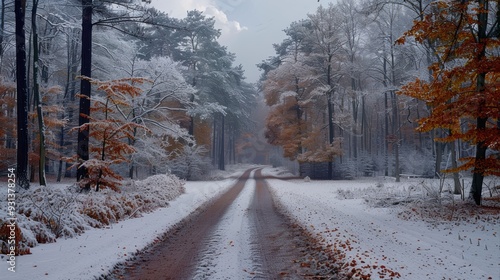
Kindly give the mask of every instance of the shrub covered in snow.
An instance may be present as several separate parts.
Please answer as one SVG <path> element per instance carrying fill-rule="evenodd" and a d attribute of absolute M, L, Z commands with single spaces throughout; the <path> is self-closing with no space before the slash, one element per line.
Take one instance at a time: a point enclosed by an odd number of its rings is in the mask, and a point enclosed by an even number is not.
<path fill-rule="evenodd" d="M 205 147 L 201 146 L 191 146 L 186 145 L 182 149 L 172 152 L 173 159 L 169 162 L 169 166 L 171 173 L 181 178 L 189 180 L 201 180 L 207 177 L 210 173 L 213 168 L 211 164 L 210 159 L 207 157 L 208 151 Z"/>
<path fill-rule="evenodd" d="M 156 175 L 141 181 L 131 181 L 121 187 L 119 193 L 106 188 L 98 192 L 82 193 L 78 186 L 63 186 L 59 185 L 49 186 L 35 186 L 18 194 L 16 198 L 16 221 L 22 233 L 21 246 L 32 247 L 40 243 L 50 243 L 61 237 L 69 238 L 79 234 L 92 227 L 102 227 L 119 221 L 138 216 L 142 213 L 150 212 L 160 207 L 168 207 L 168 202 L 176 198 L 184 192 L 184 182 L 173 175 Z M 4 211 L 0 211 L 0 227 L 8 222 L 10 217 Z M 7 209 L 7 200 L 1 200 L 0 205 L 1 209 Z M 4 191 L 6 187 L 0 190 Z"/>

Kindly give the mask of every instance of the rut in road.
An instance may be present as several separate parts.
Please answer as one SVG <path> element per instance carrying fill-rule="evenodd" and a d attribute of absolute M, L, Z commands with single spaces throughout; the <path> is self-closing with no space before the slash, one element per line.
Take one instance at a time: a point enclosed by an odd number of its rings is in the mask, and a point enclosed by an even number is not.
<path fill-rule="evenodd" d="M 236 274 L 238 279 L 306 279 L 305 275 L 311 275 L 307 267 L 302 266 L 304 256 L 310 255 L 307 251 L 311 246 L 307 244 L 307 239 L 301 230 L 290 226 L 286 218 L 276 211 L 271 194 L 265 181 L 262 177 L 260 168 L 255 173 L 256 180 L 250 179 L 250 175 L 253 170 L 247 170 L 229 190 L 202 211 L 186 220 L 179 226 L 169 231 L 161 241 L 142 252 L 136 255 L 134 259 L 120 265 L 108 278 L 115 279 L 234 279 Z M 221 250 L 238 250 L 237 259 L 232 261 L 245 263 L 233 265 L 223 263 L 216 259 L 225 253 Z M 233 231 L 235 222 L 241 224 L 237 232 Z M 253 197 L 248 193 L 253 191 Z M 229 246 L 239 246 L 236 249 Z"/>

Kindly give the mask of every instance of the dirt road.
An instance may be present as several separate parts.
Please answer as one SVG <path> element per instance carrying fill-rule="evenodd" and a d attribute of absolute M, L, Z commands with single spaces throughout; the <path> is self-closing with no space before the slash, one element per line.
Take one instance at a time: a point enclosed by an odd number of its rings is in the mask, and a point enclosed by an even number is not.
<path fill-rule="evenodd" d="M 114 279 L 306 279 L 306 275 L 311 275 L 303 261 L 304 256 L 311 254 L 305 252 L 309 246 L 301 230 L 291 226 L 285 217 L 278 213 L 274 206 L 272 196 L 260 170 L 247 170 L 228 191 L 204 209 L 200 211 L 166 234 L 164 238 L 126 263 L 119 265 L 109 278 Z M 250 176 L 254 174 L 255 180 Z"/>

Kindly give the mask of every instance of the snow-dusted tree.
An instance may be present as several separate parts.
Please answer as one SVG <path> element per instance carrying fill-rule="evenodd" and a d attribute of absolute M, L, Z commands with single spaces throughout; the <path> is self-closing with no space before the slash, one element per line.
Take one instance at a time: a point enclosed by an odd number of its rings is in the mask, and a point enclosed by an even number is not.
<path fill-rule="evenodd" d="M 145 2 L 149 3 L 149 0 L 121 0 L 103 1 L 81 0 L 82 6 L 82 27 L 81 76 L 91 78 L 92 68 L 92 28 L 94 24 L 98 25 L 111 27 L 126 33 L 134 34 L 137 32 L 130 32 L 131 27 L 135 31 L 141 30 L 135 25 L 129 26 L 128 23 L 146 23 L 150 21 L 148 10 L 144 8 L 140 3 Z M 88 116 L 90 116 L 90 108 L 91 86 L 89 79 L 81 79 L 81 94 L 88 98 L 80 98 L 79 115 L 79 127 L 84 127 L 88 122 Z M 83 162 L 89 159 L 89 131 L 83 130 L 79 130 L 78 135 L 78 142 L 77 153 Z M 82 165 L 78 168 L 77 179 L 79 181 L 87 177 L 88 173 L 86 167 Z M 97 22 L 93 22 L 93 11 L 99 11 L 102 16 Z M 91 186 L 86 186 L 87 189 Z"/>
<path fill-rule="evenodd" d="M 89 100 L 92 104 L 92 116 L 85 116 L 89 122 L 77 128 L 81 131 L 84 130 L 89 131 L 89 136 L 94 142 L 90 150 L 92 157 L 87 160 L 82 162 L 80 158 L 74 158 L 79 167 L 84 166 L 88 171 L 88 178 L 81 179 L 79 183 L 84 190 L 88 186 L 93 186 L 97 192 L 101 188 L 110 188 L 116 191 L 122 178 L 112 167 L 129 161 L 129 155 L 135 151 L 134 147 L 130 146 L 127 140 L 133 138 L 138 128 L 147 131 L 145 126 L 123 119 L 124 112 L 130 111 L 131 107 L 131 98 L 139 96 L 142 90 L 135 85 L 140 84 L 148 81 L 143 79 L 135 78 L 126 78 L 124 79 L 103 82 L 95 80 L 89 80 L 92 84 L 96 85 L 98 91 L 102 91 L 105 94 L 101 96 L 95 95 Z M 84 95 L 79 95 L 80 98 L 88 98 Z"/>
<path fill-rule="evenodd" d="M 342 58 L 343 42 L 341 35 L 341 18 L 338 16 L 339 12 L 337 7 L 331 3 L 325 8 L 320 6 L 315 14 L 308 15 L 311 23 L 312 33 L 309 39 L 311 43 L 311 56 L 320 65 L 317 65 L 320 81 L 322 85 L 317 90 L 324 91 L 326 96 L 328 127 L 328 139 L 330 146 L 335 142 L 334 126 L 334 104 L 333 100 L 335 92 L 339 82 L 343 75 L 342 68 L 343 56 Z M 333 175 L 333 157 L 328 162 L 328 178 L 332 179 Z"/>
<path fill-rule="evenodd" d="M 430 13 L 421 20 L 415 22 L 414 26 L 397 42 L 402 43 L 406 37 L 413 36 L 417 42 L 422 43 L 431 40 L 436 51 L 437 61 L 429 66 L 433 79 L 429 81 L 417 79 L 404 87 L 401 92 L 410 96 L 424 100 L 432 109 L 430 116 L 420 120 L 420 129 L 426 131 L 440 127 L 450 131 L 449 135 L 438 140 L 451 141 L 460 139 L 475 147 L 476 153 L 475 157 L 464 158 L 464 164 L 455 171 L 473 169 L 473 178 L 470 194 L 476 204 L 481 205 L 483 178 L 487 175 L 500 175 L 500 161 L 495 153 L 499 150 L 498 140 L 499 98 L 497 87 L 499 63 L 498 48 L 500 44 L 498 39 L 497 26 L 498 5 L 489 6 L 489 1 L 478 0 L 464 3 L 444 1 L 437 1 L 431 4 Z M 490 155 L 487 154 L 488 149 L 496 151 Z M 495 19 L 492 21 L 488 20 L 489 16 Z M 462 127 L 463 123 L 467 123 L 466 128 Z"/>
<path fill-rule="evenodd" d="M 131 65 L 127 74 L 132 77 L 137 76 L 145 78 L 152 82 L 138 85 L 142 89 L 142 93 L 138 96 L 133 97 L 131 101 L 131 110 L 123 113 L 123 118 L 130 122 L 134 122 L 149 128 L 150 133 L 140 136 L 144 138 L 171 139 L 176 141 L 180 141 L 186 145 L 192 144 L 192 139 L 185 128 L 189 122 L 188 109 L 194 105 L 189 100 L 195 91 L 184 79 L 178 68 L 181 67 L 167 57 L 155 57 L 150 61 L 138 59 L 130 61 Z M 130 175 L 132 176 L 134 164 L 141 165 L 147 164 L 138 160 L 143 157 L 138 156 L 142 151 L 138 149 L 136 153 L 132 155 L 133 159 L 138 159 L 133 161 L 130 170 Z M 156 163 L 153 161 L 149 168 L 160 168 L 165 159 L 159 159 Z M 135 146 L 136 132 L 134 132 L 134 138 L 130 140 L 130 145 Z M 156 141 L 154 140 L 143 140 L 146 141 Z M 164 155 L 168 156 L 168 152 Z"/>
<path fill-rule="evenodd" d="M 176 33 L 179 39 L 179 43 L 174 59 L 180 61 L 186 68 L 186 80 L 194 87 L 198 89 L 198 93 L 191 96 L 189 101 L 193 102 L 202 100 L 207 101 L 207 93 L 203 90 L 206 88 L 200 85 L 210 72 L 213 68 L 214 64 L 220 55 L 221 47 L 216 40 L 220 35 L 220 30 L 215 29 L 215 19 L 205 17 L 202 12 L 195 10 L 187 12 L 187 17 L 181 20 L 180 24 L 186 28 Z M 189 134 L 194 136 L 195 122 L 195 112 L 192 113 L 189 129 Z M 213 104 L 209 103 L 201 110 L 212 111 L 213 109 L 220 110 L 220 108 L 213 108 Z"/>
<path fill-rule="evenodd" d="M 358 1 L 350 0 L 341 0 L 338 5 L 339 15 L 341 18 L 341 28 L 343 35 L 345 56 L 347 63 L 346 72 L 349 86 L 345 87 L 351 102 L 351 115 L 353 119 L 353 125 L 351 133 L 350 146 L 350 155 L 356 159 L 359 152 L 359 141 L 363 136 L 358 127 L 364 125 L 359 123 L 360 114 L 365 113 L 359 108 L 364 106 L 363 101 L 362 84 L 362 74 L 363 68 L 361 64 L 361 50 L 363 31 L 365 24 L 364 19 L 358 11 L 359 7 Z M 365 120 L 361 117 L 361 123 Z"/>
<path fill-rule="evenodd" d="M 206 142 L 207 134 L 198 133 L 206 130 L 208 118 L 212 120 L 212 152 L 214 163 L 216 159 L 220 169 L 224 168 L 224 160 L 226 155 L 225 140 L 226 123 L 229 119 L 232 128 L 238 118 L 244 115 L 242 108 L 249 105 L 248 99 L 252 99 L 254 95 L 248 90 L 249 86 L 245 85 L 242 67 L 233 67 L 235 55 L 227 51 L 226 47 L 220 45 L 217 41 L 221 31 L 214 28 L 215 19 L 205 17 L 201 11 L 189 11 L 186 18 L 180 20 L 180 25 L 185 26 L 185 30 L 175 32 L 174 36 L 178 38 L 179 45 L 173 52 L 173 58 L 181 62 L 186 68 L 184 72 L 186 80 L 198 91 L 189 98 L 193 105 L 188 112 L 191 118 L 189 132 L 197 142 Z"/>
<path fill-rule="evenodd" d="M 199 180 L 205 178 L 208 174 L 211 168 L 211 162 L 207 156 L 208 150 L 204 146 L 192 145 L 183 145 L 182 148 L 174 150 L 170 156 L 171 156 L 167 166 L 168 166 L 170 172 L 176 175 L 181 178 L 188 180 Z"/>
<path fill-rule="evenodd" d="M 325 117 L 326 110 L 325 91 L 322 87 L 317 87 L 317 78 L 314 70 L 306 64 L 308 58 L 302 53 L 282 57 L 282 64 L 276 69 L 269 72 L 263 86 L 267 104 L 271 109 L 267 122 L 267 129 L 266 136 L 271 144 L 282 146 L 284 151 L 284 156 L 289 158 L 307 162 L 328 162 L 323 155 L 321 159 L 314 156 L 321 154 L 321 149 L 326 157 L 331 159 L 338 154 L 329 152 L 338 149 L 336 140 L 331 143 L 328 138 L 328 132 L 323 124 L 329 122 Z"/>

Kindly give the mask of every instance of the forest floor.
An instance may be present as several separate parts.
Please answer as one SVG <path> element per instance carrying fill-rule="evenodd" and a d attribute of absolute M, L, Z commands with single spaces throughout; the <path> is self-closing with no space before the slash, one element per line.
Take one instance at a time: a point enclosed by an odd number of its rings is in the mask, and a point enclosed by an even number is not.
<path fill-rule="evenodd" d="M 397 184 L 390 178 L 369 178 L 347 181 L 311 181 L 300 179 L 281 180 L 275 177 L 290 177 L 285 171 L 268 167 L 262 168 L 239 166 L 227 179 L 209 182 L 189 182 L 185 184 L 186 191 L 164 208 L 100 229 L 89 229 L 75 238 L 59 239 L 55 243 L 39 245 L 31 249 L 32 254 L 18 257 L 16 273 L 1 273 L 9 279 L 335 279 L 487 279 L 500 280 L 500 207 L 498 199 L 485 197 L 485 206 L 476 207 L 454 195 L 436 191 L 440 184 L 420 179 L 409 179 Z"/>

